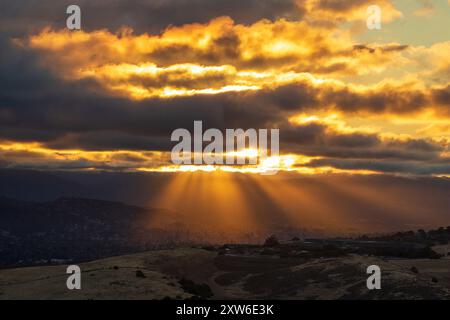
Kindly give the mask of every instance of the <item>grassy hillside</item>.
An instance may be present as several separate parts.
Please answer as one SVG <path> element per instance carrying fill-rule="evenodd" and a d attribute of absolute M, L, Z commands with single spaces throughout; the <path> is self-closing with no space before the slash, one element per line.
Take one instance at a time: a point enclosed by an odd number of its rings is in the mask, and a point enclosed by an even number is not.
<path fill-rule="evenodd" d="M 66 265 L 0 270 L 0 299 L 184 299 L 193 298 L 232 299 L 262 299 L 266 298 L 283 299 L 450 299 L 450 289 L 443 286 L 443 281 L 431 281 L 430 274 L 410 271 L 410 266 L 416 260 L 409 260 L 409 265 L 403 265 L 397 261 L 390 262 L 372 257 L 324 253 L 322 257 L 304 258 L 300 255 L 292 255 L 280 254 L 286 249 L 281 246 L 269 250 L 262 246 L 232 246 L 225 248 L 181 248 L 170 250 L 151 251 L 143 253 L 109 258 L 80 264 L 82 272 L 82 289 L 70 291 L 66 288 Z M 379 265 L 382 270 L 382 289 L 369 291 L 366 287 L 366 267 L 373 264 Z M 448 259 L 427 260 L 436 263 L 448 271 Z"/>

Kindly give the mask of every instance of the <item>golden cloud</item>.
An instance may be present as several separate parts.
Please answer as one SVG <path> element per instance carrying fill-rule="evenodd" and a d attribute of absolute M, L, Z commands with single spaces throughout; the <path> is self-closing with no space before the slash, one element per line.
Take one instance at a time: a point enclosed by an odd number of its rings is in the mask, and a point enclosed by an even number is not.
<path fill-rule="evenodd" d="M 45 29 L 29 37 L 14 40 L 17 45 L 36 54 L 41 65 L 65 82 L 96 83 L 112 102 L 118 95 L 120 103 L 142 106 L 147 103 L 159 110 L 186 101 L 186 111 L 200 100 L 224 102 L 224 110 L 240 117 L 241 105 L 247 106 L 242 119 L 248 120 L 258 113 L 256 123 L 284 126 L 295 146 L 285 149 L 280 157 L 280 170 L 317 173 L 338 170 L 359 170 L 363 173 L 391 171 L 447 173 L 449 169 L 441 164 L 448 160 L 448 131 L 450 82 L 449 41 L 428 46 L 410 46 L 399 43 L 379 43 L 367 44 L 355 42 L 352 28 L 337 28 L 338 24 L 349 21 L 361 23 L 366 20 L 369 1 L 305 0 L 298 4 L 308 12 L 301 21 L 275 20 L 262 20 L 248 25 L 235 23 L 230 17 L 218 17 L 206 23 L 195 23 L 168 27 L 159 34 L 136 34 L 128 27 L 116 33 L 106 30 L 72 32 L 65 30 Z M 171 166 L 168 151 L 99 151 L 71 150 L 76 147 L 76 132 L 65 132 L 56 144 L 33 144 L 5 142 L 0 145 L 2 161 L 39 166 L 150 171 L 223 171 L 259 172 L 262 168 L 252 167 Z M 403 15 L 388 0 L 379 2 L 385 23 L 399 18 Z M 155 134 L 141 129 L 132 130 L 124 126 L 123 131 L 131 130 L 130 139 Z M 302 144 L 298 135 L 310 132 L 311 140 Z M 370 163 L 370 156 L 379 161 L 388 159 L 387 163 Z M 82 118 L 83 130 L 92 130 Z M 81 94 L 94 86 L 81 86 Z M 406 161 L 400 165 L 391 162 L 398 159 Z M 76 121 L 70 118 L 68 131 Z M 110 135 L 101 130 L 108 141 Z M 70 149 L 58 151 L 58 147 Z"/>
<path fill-rule="evenodd" d="M 349 31 L 309 25 L 306 21 L 289 21 L 281 19 L 274 22 L 263 20 L 250 25 L 235 24 L 229 17 L 219 17 L 205 24 L 192 24 L 168 28 L 159 35 L 134 35 L 130 29 L 123 29 L 118 35 L 105 30 L 89 32 L 54 31 L 47 29 L 25 40 L 15 41 L 22 46 L 39 52 L 43 64 L 65 79 L 73 80 L 93 78 L 100 82 L 110 92 L 127 95 L 132 98 L 167 97 L 180 95 L 209 94 L 249 90 L 258 90 L 268 86 L 274 87 L 302 81 L 307 77 L 315 81 L 347 79 L 352 76 L 384 73 L 392 65 L 404 64 L 408 61 L 403 52 L 409 50 L 407 46 L 396 44 L 372 45 L 355 45 Z"/>

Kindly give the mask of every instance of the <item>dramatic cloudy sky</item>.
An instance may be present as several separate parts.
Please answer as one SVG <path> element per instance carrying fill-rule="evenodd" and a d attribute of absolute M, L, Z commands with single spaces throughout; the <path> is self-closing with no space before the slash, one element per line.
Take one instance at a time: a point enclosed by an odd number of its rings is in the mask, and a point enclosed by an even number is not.
<path fill-rule="evenodd" d="M 279 128 L 281 146 L 280 169 L 309 173 L 336 172 L 442 176 L 450 176 L 450 5 L 448 0 L 348 0 L 110 0 L 88 1 L 24 0 L 2 1 L 0 6 L 0 166 L 9 168 L 155 171 L 181 169 L 170 164 L 170 133 L 177 128 L 193 129 L 193 120 L 202 120 L 205 128 Z M 82 9 L 82 31 L 66 30 L 66 7 L 76 2 Z M 368 30 L 366 26 L 367 8 L 372 3 L 382 7 L 382 30 Z"/>

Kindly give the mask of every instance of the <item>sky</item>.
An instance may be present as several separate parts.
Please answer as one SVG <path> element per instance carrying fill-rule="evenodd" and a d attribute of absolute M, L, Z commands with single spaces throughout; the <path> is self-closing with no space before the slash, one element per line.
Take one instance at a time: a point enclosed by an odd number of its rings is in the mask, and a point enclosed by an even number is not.
<path fill-rule="evenodd" d="M 220 167 L 196 166 L 177 166 L 170 162 L 171 134 L 177 127 L 192 130 L 194 120 L 202 120 L 204 128 L 278 128 L 280 132 L 280 154 L 276 169 L 292 173 L 313 174 L 334 173 L 450 177 L 450 3 L 446 0 L 348 0 L 131 0 L 77 1 L 82 13 L 80 32 L 66 29 L 66 7 L 74 1 L 19 0 L 0 2 L 0 167 L 54 170 L 160 171 L 164 172 L 225 170 L 253 173 L 262 170 L 260 166 Z M 381 7 L 382 23 L 380 30 L 367 30 L 367 6 L 375 3 Z"/>

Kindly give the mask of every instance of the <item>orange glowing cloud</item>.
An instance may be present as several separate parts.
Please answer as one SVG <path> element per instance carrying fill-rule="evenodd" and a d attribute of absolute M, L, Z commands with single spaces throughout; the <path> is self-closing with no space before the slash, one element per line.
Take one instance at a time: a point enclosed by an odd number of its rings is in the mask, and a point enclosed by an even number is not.
<path fill-rule="evenodd" d="M 17 143 L 4 140 L 0 145 L 1 161 L 26 166 L 139 171 L 190 172 L 200 171 L 256 173 L 272 168 L 282 171 L 309 173 L 338 172 L 368 173 L 381 172 L 410 172 L 447 174 L 448 168 L 450 67 L 448 56 L 450 42 L 436 43 L 430 46 L 409 45 L 393 41 L 367 44 L 355 40 L 358 27 L 365 23 L 370 0 L 306 0 L 297 2 L 302 20 L 261 20 L 247 24 L 237 23 L 227 16 L 217 17 L 208 22 L 169 26 L 159 34 L 136 33 L 126 26 L 117 32 L 106 29 L 74 32 L 49 28 L 14 40 L 14 49 L 32 53 L 41 68 L 51 71 L 51 77 L 68 87 L 77 84 L 74 102 L 67 109 L 63 99 L 42 99 L 44 104 L 51 100 L 51 107 L 45 110 L 44 137 L 41 143 Z M 200 117 L 200 112 L 218 114 L 224 118 L 223 124 L 243 126 L 249 124 L 281 128 L 282 151 L 280 156 L 254 166 L 176 166 L 171 164 L 165 138 L 179 118 L 188 119 L 191 114 Z M 402 14 L 390 1 L 383 0 L 376 3 L 382 8 L 384 24 L 401 18 Z M 15 126 L 15 110 L 4 110 L 0 116 L 8 125 Z M 106 113 L 104 126 L 97 126 L 102 117 L 86 120 L 83 115 L 92 109 L 94 115 Z M 192 113 L 197 104 L 212 106 Z M 241 156 L 247 156 L 258 150 L 243 150 Z M 147 145 L 153 152 L 142 151 Z M 156 135 L 159 142 L 149 141 Z M 156 128 L 146 128 L 147 122 Z M 118 143 L 110 142 L 117 136 Z"/>
<path fill-rule="evenodd" d="M 118 35 L 105 30 L 89 32 L 52 31 L 47 29 L 25 40 L 16 40 L 20 46 L 39 52 L 44 65 L 65 79 L 73 80 L 93 78 L 100 82 L 107 90 L 138 99 L 153 97 L 165 97 L 245 91 L 296 83 L 306 78 L 318 82 L 344 79 L 348 83 L 349 76 L 373 74 L 382 74 L 392 65 L 406 64 L 410 61 L 406 55 L 409 47 L 396 44 L 368 46 L 355 44 L 349 31 L 309 25 L 306 21 L 288 21 L 283 19 L 272 22 L 263 20 L 250 25 L 235 24 L 229 17 L 219 17 L 206 24 L 192 24 L 168 28 L 159 35 L 134 35 L 130 29 L 123 29 Z"/>

